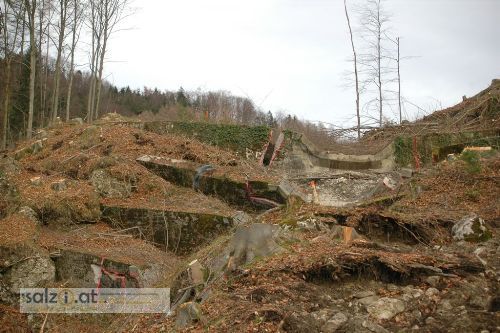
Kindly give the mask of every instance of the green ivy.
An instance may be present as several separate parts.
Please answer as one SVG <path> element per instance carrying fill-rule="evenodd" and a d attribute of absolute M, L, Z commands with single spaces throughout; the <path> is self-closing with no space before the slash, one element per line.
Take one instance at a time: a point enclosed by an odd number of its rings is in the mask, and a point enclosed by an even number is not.
<path fill-rule="evenodd" d="M 481 169 L 480 154 L 474 151 L 473 151 L 467 150 L 469 151 L 464 151 L 461 155 L 461 159 L 466 162 L 468 172 L 474 174 L 480 173 Z"/>
<path fill-rule="evenodd" d="M 404 167 L 412 163 L 413 154 L 412 151 L 412 139 L 408 137 L 397 137 L 394 141 L 394 149 L 395 161 L 397 165 Z"/>
<path fill-rule="evenodd" d="M 224 124 L 217 124 L 193 122 L 164 122 L 160 123 L 153 123 L 147 124 L 146 129 L 161 133 L 163 132 L 180 134 L 195 138 L 203 142 L 220 147 L 227 148 L 237 151 L 244 152 L 246 147 L 253 150 L 261 150 L 267 141 L 269 136 L 270 128 L 266 126 L 251 126 Z"/>

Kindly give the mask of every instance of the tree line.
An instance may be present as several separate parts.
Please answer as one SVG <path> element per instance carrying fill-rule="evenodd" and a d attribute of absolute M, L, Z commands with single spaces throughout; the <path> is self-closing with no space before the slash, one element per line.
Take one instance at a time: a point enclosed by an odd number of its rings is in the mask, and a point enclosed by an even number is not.
<path fill-rule="evenodd" d="M 302 132 L 321 143 L 332 141 L 328 130 L 321 124 L 301 120 L 294 116 L 280 112 L 275 115 L 256 106 L 250 98 L 235 96 L 226 91 L 186 91 L 182 88 L 176 91 L 161 91 L 156 88 L 133 89 L 129 87 L 119 88 L 106 81 L 103 74 L 111 36 L 118 31 L 120 24 L 133 13 L 129 0 L 0 0 L 0 151 L 23 138 L 31 139 L 35 131 L 59 121 L 68 121 L 72 118 L 79 117 L 90 123 L 104 113 L 115 112 L 130 116 L 140 115 L 143 119 L 157 119 L 187 121 L 203 121 L 219 123 L 277 126 Z M 86 63 L 77 63 L 76 51 L 87 55 Z"/>
<path fill-rule="evenodd" d="M 117 31 L 117 27 L 131 12 L 128 0 L 0 0 L 0 86 L 1 90 L 0 123 L 0 148 L 5 149 L 8 143 L 23 138 L 31 138 L 35 129 L 44 127 L 60 119 L 67 121 L 73 116 L 80 116 L 82 108 L 86 109 L 85 120 L 90 123 L 98 117 L 102 107 L 103 90 L 104 84 L 103 73 L 110 35 Z M 83 49 L 88 55 L 89 60 L 87 64 L 79 64 L 84 70 L 76 69 L 75 54 L 77 48 Z"/>

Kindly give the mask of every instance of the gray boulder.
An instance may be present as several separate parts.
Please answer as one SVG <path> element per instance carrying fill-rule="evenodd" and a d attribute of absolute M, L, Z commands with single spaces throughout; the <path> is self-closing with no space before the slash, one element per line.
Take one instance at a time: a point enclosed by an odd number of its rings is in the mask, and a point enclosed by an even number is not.
<path fill-rule="evenodd" d="M 368 320 L 366 320 L 362 322 L 362 326 L 372 332 L 379 333 L 388 333 L 390 332 L 380 325 L 379 325 Z"/>
<path fill-rule="evenodd" d="M 265 257 L 278 252 L 282 248 L 275 242 L 275 237 L 279 230 L 277 226 L 266 224 L 260 224 L 256 223 L 251 225 L 238 227 L 233 237 L 231 244 L 231 251 L 233 255 L 234 264 L 238 266 L 250 263 L 257 257 Z"/>
<path fill-rule="evenodd" d="M 0 159 L 0 174 L 15 173 L 20 172 L 21 168 L 18 162 L 14 159 L 10 157 L 8 157 Z"/>
<path fill-rule="evenodd" d="M 198 303 L 194 302 L 188 302 L 181 304 L 177 310 L 176 320 L 176 324 L 177 328 L 184 328 L 188 326 L 194 322 L 199 321 L 201 318 L 202 312 L 201 314 L 201 309 Z"/>
<path fill-rule="evenodd" d="M 95 146 L 101 142 L 101 133 L 102 129 L 99 127 L 93 125 L 88 127 L 80 134 L 79 140 L 80 148 L 85 149 L 91 148 L 91 147 Z"/>
<path fill-rule="evenodd" d="M 374 318 L 378 320 L 387 320 L 391 319 L 396 315 L 404 311 L 405 309 L 405 303 L 399 299 L 384 297 L 366 307 L 369 314 Z"/>
<path fill-rule="evenodd" d="M 55 191 L 63 191 L 67 189 L 67 185 L 68 181 L 65 179 L 60 179 L 56 181 L 55 180 L 52 184 L 51 182 L 51 189 Z"/>
<path fill-rule="evenodd" d="M 20 288 L 26 288 L 45 287 L 55 280 L 55 266 L 52 260 L 48 257 L 35 256 L 22 261 L 16 264 L 11 268 L 10 268 L 5 276 L 5 280 L 6 280 L 11 292 L 18 293 Z"/>
<path fill-rule="evenodd" d="M 321 331 L 325 333 L 332 333 L 338 331 L 338 330 L 343 324 L 347 322 L 348 318 L 344 313 L 340 312 L 338 312 L 326 321 L 326 323 L 321 327 Z"/>
<path fill-rule="evenodd" d="M 18 213 L 25 216 L 33 222 L 37 224 L 38 225 L 42 225 L 41 221 L 40 221 L 36 212 L 31 208 L 27 206 L 24 206 L 19 209 Z"/>
<path fill-rule="evenodd" d="M 45 139 L 34 141 L 31 145 L 21 149 L 15 152 L 15 159 L 18 160 L 23 158 L 29 155 L 38 153 L 39 152 L 43 149 Z"/>
<path fill-rule="evenodd" d="M 82 125 L 83 123 L 83 119 L 81 118 L 74 118 L 70 120 L 70 124 L 78 125 Z"/>
<path fill-rule="evenodd" d="M 109 198 L 125 198 L 129 197 L 132 191 L 132 184 L 121 181 L 113 177 L 105 170 L 101 169 L 93 170 L 90 180 L 92 184 L 96 190 L 101 196 Z"/>
<path fill-rule="evenodd" d="M 402 177 L 405 178 L 411 178 L 413 174 L 413 170 L 409 168 L 402 168 L 399 172 Z"/>
<path fill-rule="evenodd" d="M 237 269 L 241 266 L 252 262 L 257 257 L 263 257 L 271 255 L 282 250 L 276 240 L 280 237 L 281 229 L 276 225 L 253 223 L 255 224 L 243 225 L 238 226 L 230 242 L 223 251 L 221 255 L 208 264 L 208 268 L 217 275 L 221 274 L 225 271 L 233 271 Z"/>
<path fill-rule="evenodd" d="M 232 220 L 233 218 L 233 224 L 237 226 L 242 225 L 246 225 L 251 223 L 253 219 L 250 215 L 242 211 L 238 211 L 233 215 Z"/>
<path fill-rule="evenodd" d="M 463 240 L 471 242 L 482 242 L 487 240 L 492 237 L 492 233 L 486 226 L 483 219 L 479 217 L 474 213 L 465 217 L 455 224 L 452 228 L 452 235 L 454 240 L 459 241 Z"/>

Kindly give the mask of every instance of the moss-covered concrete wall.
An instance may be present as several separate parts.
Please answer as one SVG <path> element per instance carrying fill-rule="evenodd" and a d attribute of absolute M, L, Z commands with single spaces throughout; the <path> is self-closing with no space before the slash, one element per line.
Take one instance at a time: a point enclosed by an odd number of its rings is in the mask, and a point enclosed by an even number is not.
<path fill-rule="evenodd" d="M 156 243 L 168 247 L 168 250 L 181 254 L 191 253 L 202 245 L 212 240 L 218 235 L 228 230 L 233 224 L 233 218 L 214 214 L 210 214 L 170 211 L 114 206 L 102 206 L 102 212 L 103 220 L 114 227 L 128 228 L 138 226 L 147 239 L 151 240 Z"/>
<path fill-rule="evenodd" d="M 500 145 L 500 129 L 493 130 L 455 133 L 435 133 L 416 136 L 416 146 L 421 165 L 427 165 L 445 159 L 448 154 L 453 153 L 460 153 L 465 146 L 490 146 L 498 150 Z M 400 136 L 395 139 L 393 144 L 394 146 L 395 161 L 398 166 L 415 166 L 415 161 L 413 151 L 413 136 Z"/>
<path fill-rule="evenodd" d="M 233 205 L 247 209 L 268 207 L 251 202 L 248 197 L 246 189 L 246 184 L 226 177 L 221 177 L 204 175 L 200 178 L 198 190 L 207 195 L 214 195 Z M 174 184 L 185 187 L 192 187 L 194 179 L 196 174 L 196 170 L 176 165 L 162 164 L 142 159 L 136 160 L 154 173 L 168 181 Z M 276 185 L 261 181 L 256 181 L 250 180 L 249 183 L 255 196 L 271 200 L 280 203 L 284 203 L 284 198 L 280 195 Z"/>
<path fill-rule="evenodd" d="M 245 152 L 245 148 L 260 151 L 268 139 L 270 128 L 266 126 L 247 126 L 241 125 L 219 124 L 188 122 L 146 122 L 143 129 L 160 134 L 171 133 L 184 135 L 195 138 L 203 142 L 221 147 L 230 149 L 241 152 Z"/>

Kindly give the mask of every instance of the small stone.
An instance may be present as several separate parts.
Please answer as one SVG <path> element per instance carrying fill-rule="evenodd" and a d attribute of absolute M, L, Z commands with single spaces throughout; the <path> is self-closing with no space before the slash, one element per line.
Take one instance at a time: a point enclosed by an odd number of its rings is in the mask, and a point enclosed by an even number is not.
<path fill-rule="evenodd" d="M 427 297 L 431 297 L 439 294 L 439 290 L 435 288 L 431 287 L 432 288 L 428 288 L 425 292 L 425 294 Z"/>
<path fill-rule="evenodd" d="M 370 296 L 363 298 L 359 299 L 358 302 L 366 306 L 368 306 L 379 300 L 379 297 L 375 295 L 371 296 Z"/>
<path fill-rule="evenodd" d="M 441 280 L 441 277 L 439 276 L 430 276 L 426 278 L 425 282 L 431 286 L 435 288 L 438 286 Z"/>
<path fill-rule="evenodd" d="M 451 304 L 449 300 L 443 300 L 440 305 L 440 309 L 439 307 L 438 312 L 444 312 L 449 311 L 453 309 L 453 305 Z"/>
<path fill-rule="evenodd" d="M 31 184 L 35 186 L 39 186 L 42 185 L 42 181 L 40 176 L 36 176 L 38 177 L 34 177 L 30 179 Z"/>
<path fill-rule="evenodd" d="M 246 213 L 242 211 L 237 211 L 233 217 L 232 216 L 233 221 L 233 225 L 237 225 L 235 226 L 242 225 L 246 225 L 251 223 L 252 221 L 252 217 Z"/>
<path fill-rule="evenodd" d="M 387 333 L 390 332 L 383 327 L 382 326 L 367 320 L 364 320 L 362 324 L 363 327 L 373 332 L 378 333 Z"/>
<path fill-rule="evenodd" d="M 35 134 L 35 138 L 40 139 L 47 138 L 48 135 L 46 130 L 42 129 L 38 130 Z"/>
<path fill-rule="evenodd" d="M 397 183 L 395 180 L 386 176 L 387 177 L 384 177 L 383 181 L 382 181 L 385 186 L 391 190 L 395 190 L 398 184 Z"/>
<path fill-rule="evenodd" d="M 348 319 L 346 315 L 341 312 L 339 312 L 327 320 L 326 324 L 322 326 L 321 331 L 325 333 L 329 333 L 336 332 L 343 324 L 347 322 Z"/>
<path fill-rule="evenodd" d="M 435 318 L 431 317 L 427 317 L 429 318 L 426 318 L 425 323 L 428 325 L 430 325 L 436 322 Z"/>
<path fill-rule="evenodd" d="M 81 125 L 83 124 L 83 119 L 81 118 L 74 118 L 70 120 L 70 124 Z"/>
<path fill-rule="evenodd" d="M 397 291 L 399 290 L 398 286 L 397 286 L 393 284 L 388 284 L 386 288 L 387 288 L 388 291 Z"/>
<path fill-rule="evenodd" d="M 52 183 L 51 184 L 51 189 L 55 191 L 62 191 L 67 189 L 67 180 L 65 179 L 61 179 Z"/>
<path fill-rule="evenodd" d="M 376 294 L 372 291 L 366 290 L 367 291 L 362 291 L 358 292 L 353 295 L 354 298 L 363 298 L 375 295 Z"/>
<path fill-rule="evenodd" d="M 419 310 L 415 310 L 411 312 L 411 314 L 416 320 L 420 320 L 422 318 L 422 314 Z"/>
<path fill-rule="evenodd" d="M 153 156 L 148 155 L 144 155 L 142 156 L 138 158 L 137 157 L 137 161 L 144 162 L 149 162 L 153 160 Z"/>
<path fill-rule="evenodd" d="M 409 168 L 402 168 L 399 173 L 400 173 L 403 178 L 411 178 L 413 174 L 413 170 Z"/>
<path fill-rule="evenodd" d="M 373 317 L 379 320 L 386 319 L 390 319 L 399 313 L 403 312 L 406 308 L 404 302 L 398 299 L 386 297 L 384 297 L 366 307 L 369 314 Z"/>
<path fill-rule="evenodd" d="M 410 297 L 411 298 L 418 298 L 422 296 L 423 294 L 422 290 L 415 288 L 412 286 L 407 286 L 403 288 L 404 293 Z"/>
<path fill-rule="evenodd" d="M 315 320 L 321 322 L 325 322 L 329 320 L 329 319 L 333 317 L 333 310 L 329 309 L 324 309 L 314 312 L 312 312 L 311 315 Z"/>

